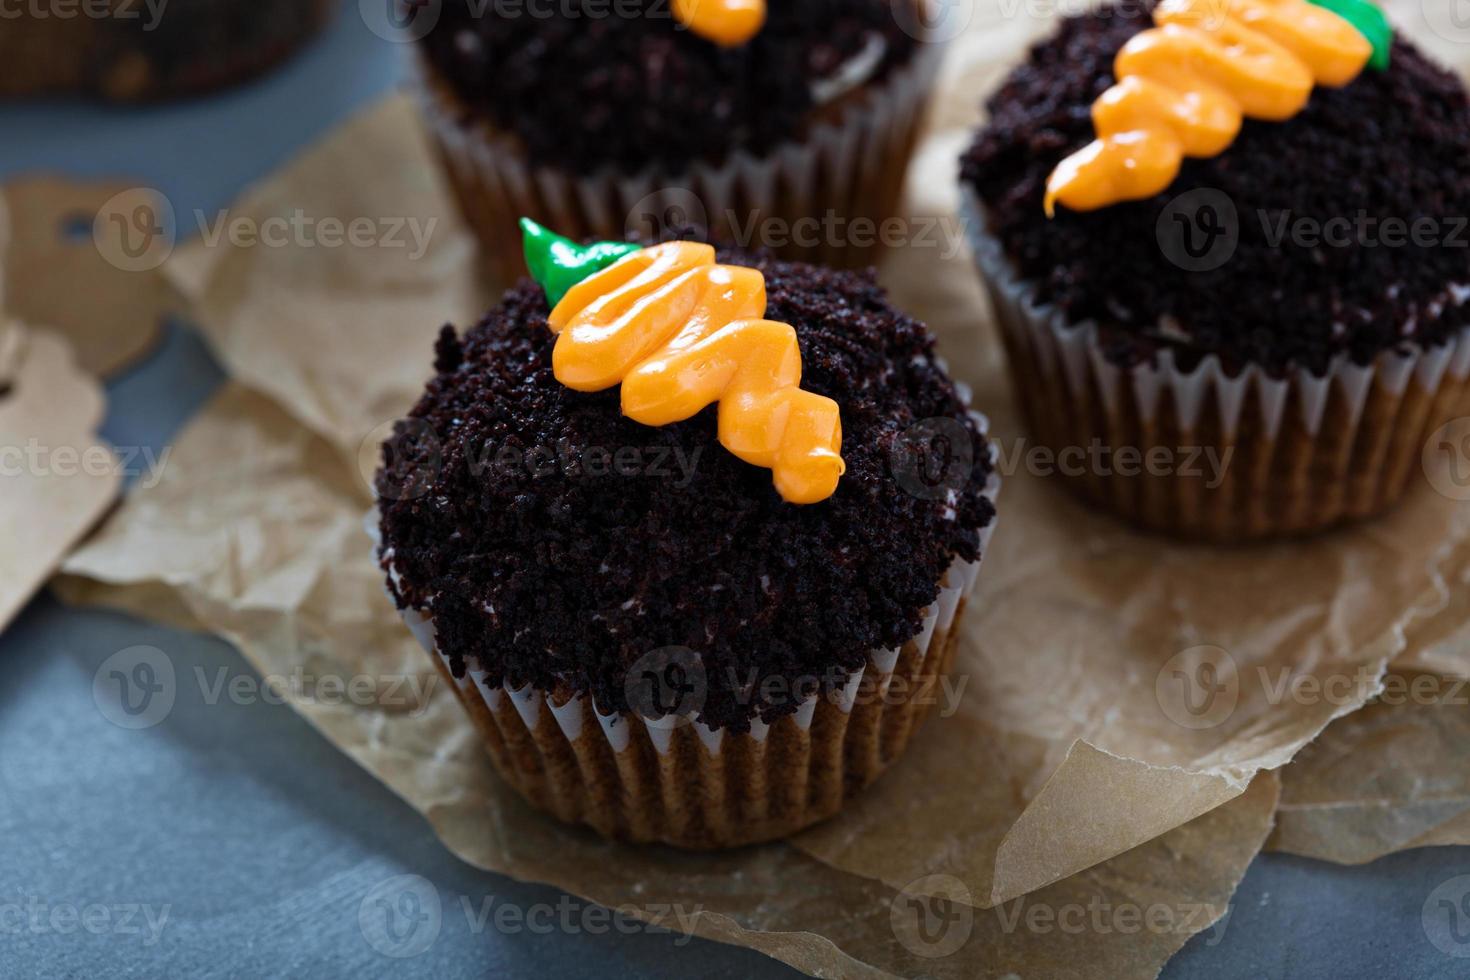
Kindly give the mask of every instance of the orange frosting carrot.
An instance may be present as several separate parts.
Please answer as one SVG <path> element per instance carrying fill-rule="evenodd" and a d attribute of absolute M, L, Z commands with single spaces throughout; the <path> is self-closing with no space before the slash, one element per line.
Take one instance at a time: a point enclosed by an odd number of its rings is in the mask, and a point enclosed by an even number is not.
<path fill-rule="evenodd" d="M 711 404 L 719 403 L 719 441 L 746 462 L 772 469 L 776 488 L 785 500 L 798 504 L 816 503 L 831 496 L 846 467 L 841 457 L 841 426 L 838 405 L 831 399 L 800 389 L 802 365 L 795 329 L 767 319 L 765 281 L 759 270 L 716 264 L 714 248 L 704 243 L 672 242 L 632 253 L 570 288 L 548 317 L 558 337 L 553 352 L 553 373 L 562 384 L 579 391 L 600 391 L 621 383 L 622 413 L 640 423 L 659 426 L 688 419 Z"/>
<path fill-rule="evenodd" d="M 1093 210 L 1121 201 L 1148 198 L 1166 189 L 1177 176 L 1184 158 L 1219 155 L 1237 138 L 1244 117 L 1273 121 L 1287 120 L 1303 109 L 1315 85 L 1342 87 L 1360 74 L 1373 52 L 1372 44 L 1343 17 L 1304 0 L 1166 0 L 1154 12 L 1155 27 L 1132 38 L 1119 53 L 1114 66 L 1118 82 L 1094 103 L 1093 117 L 1098 139 L 1062 162 L 1049 178 L 1045 200 L 1046 213 L 1053 215 L 1057 201 L 1077 211 Z"/>
<path fill-rule="evenodd" d="M 695 33 L 722 46 L 733 47 L 747 43 L 760 31 L 766 19 L 766 0 L 672 0 L 672 10 L 678 21 Z"/>

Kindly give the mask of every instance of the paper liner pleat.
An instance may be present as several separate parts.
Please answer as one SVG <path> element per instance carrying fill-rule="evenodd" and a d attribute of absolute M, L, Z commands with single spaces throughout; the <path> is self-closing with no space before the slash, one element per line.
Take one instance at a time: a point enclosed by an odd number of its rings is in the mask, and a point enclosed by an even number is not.
<path fill-rule="evenodd" d="M 427 128 L 464 216 L 481 241 L 489 271 L 506 284 L 525 274 L 518 220 L 524 215 L 575 239 L 623 240 L 634 231 L 658 231 L 689 220 L 722 240 L 748 247 L 768 246 L 782 258 L 856 269 L 877 263 L 881 250 L 880 223 L 896 214 L 907 168 L 921 130 L 925 108 L 942 56 L 942 45 L 924 41 L 908 64 L 816 111 L 801 141 L 784 144 L 762 157 L 738 150 L 720 165 L 696 164 L 677 176 L 648 173 L 630 177 L 607 172 L 587 177 L 530 163 L 517 136 L 501 131 L 463 102 L 425 58 L 418 58 L 420 100 Z M 786 241 L 800 218 L 823 222 L 815 241 Z M 834 235 L 825 233 L 828 215 L 845 222 Z M 851 223 L 859 218 L 869 225 L 854 235 Z M 748 241 L 751 228 L 772 230 Z"/>
<path fill-rule="evenodd" d="M 1116 467 L 1084 467 L 1086 472 L 1063 474 L 1064 481 L 1088 501 L 1144 528 L 1186 537 L 1226 543 L 1315 532 L 1385 512 L 1406 493 L 1431 432 L 1470 408 L 1470 329 L 1439 346 L 1387 352 L 1365 366 L 1339 354 L 1321 376 L 1299 369 L 1277 379 L 1252 364 L 1232 377 L 1213 354 L 1186 370 L 1176 363 L 1173 351 L 1165 349 L 1152 362 L 1124 368 L 1108 362 L 1100 349 L 1096 322 L 1071 323 L 1059 308 L 1037 302 L 1034 285 L 1021 280 L 994 237 L 988 234 L 982 207 L 967 189 L 964 218 L 971 247 L 986 284 L 1011 365 L 1017 396 L 1033 440 L 1055 453 L 1098 446 L 1136 450 L 1145 460 L 1151 449 L 1163 448 L 1180 467 L 1195 450 L 1226 461 L 1216 486 L 1205 455 L 1195 461 L 1201 473 L 1116 473 Z"/>

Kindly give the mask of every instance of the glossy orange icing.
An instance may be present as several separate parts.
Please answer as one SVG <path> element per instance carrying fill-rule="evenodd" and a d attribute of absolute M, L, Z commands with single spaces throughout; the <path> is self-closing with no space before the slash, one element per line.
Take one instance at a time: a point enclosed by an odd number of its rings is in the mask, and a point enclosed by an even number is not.
<path fill-rule="evenodd" d="M 841 457 L 841 421 L 835 401 L 800 388 L 802 360 L 793 326 L 764 319 L 767 304 L 764 276 L 756 269 L 716 264 L 713 246 L 688 242 L 673 242 L 634 252 L 570 288 L 548 317 L 558 337 L 553 352 L 553 370 L 560 383 L 580 391 L 600 391 L 621 383 L 622 413 L 640 423 L 659 426 L 681 421 L 717 402 L 720 443 L 745 462 L 772 469 L 777 491 L 789 502 L 809 505 L 830 497 L 846 467 Z"/>
<path fill-rule="evenodd" d="M 761 29 L 766 19 L 766 0 L 672 0 L 672 11 L 679 22 L 698 35 L 723 46 L 731 47 L 748 43 Z"/>
<path fill-rule="evenodd" d="M 1094 103 L 1092 115 L 1098 139 L 1062 162 L 1049 178 L 1045 200 L 1047 215 L 1053 215 L 1057 201 L 1076 211 L 1094 210 L 1121 201 L 1151 197 L 1167 188 L 1178 175 L 1184 157 L 1218 156 L 1236 139 L 1245 116 L 1274 122 L 1287 120 L 1303 109 L 1315 85 L 1342 87 L 1360 74 L 1373 52 L 1371 43 L 1342 16 L 1303 0 L 1166 0 L 1154 12 L 1155 27 L 1136 35 L 1119 51 L 1114 72 L 1119 81 Z"/>

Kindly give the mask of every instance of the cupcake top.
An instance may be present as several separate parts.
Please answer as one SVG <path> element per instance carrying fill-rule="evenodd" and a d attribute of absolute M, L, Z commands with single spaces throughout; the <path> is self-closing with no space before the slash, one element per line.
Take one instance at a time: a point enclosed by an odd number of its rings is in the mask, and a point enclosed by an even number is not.
<path fill-rule="evenodd" d="M 393 442 L 378 478 L 385 568 L 399 605 L 428 613 L 457 674 L 467 666 L 486 671 L 491 684 L 592 695 L 601 711 L 629 711 L 625 686 L 630 668 L 653 651 L 680 646 L 700 656 L 708 686 L 699 720 L 712 727 L 744 732 L 757 714 L 768 721 L 795 710 L 803 696 L 839 687 L 872 650 L 897 646 L 915 635 L 944 573 L 955 559 L 977 560 L 980 534 L 995 512 L 984 492 L 992 467 L 982 433 L 934 355 L 932 338 L 922 324 L 892 309 L 869 274 L 841 273 L 722 250 L 719 261 L 764 274 L 767 320 L 791 325 L 800 347 L 802 391 L 840 408 L 843 471 L 831 495 L 803 506 L 782 497 L 769 469 L 745 462 L 723 443 L 718 408 L 712 405 L 685 421 L 653 426 L 626 418 L 619 390 L 577 391 L 558 380 L 546 292 L 525 281 L 479 324 L 462 335 L 446 326 L 437 345 L 436 376 Z"/>
<path fill-rule="evenodd" d="M 1234 141 L 1213 156 L 1186 159 L 1172 183 L 1152 197 L 1077 212 L 1060 203 L 1051 219 L 1044 208 L 1048 180 L 1063 161 L 1095 140 L 1092 104 L 1115 83 L 1114 62 L 1125 43 L 1153 25 L 1152 5 L 1107 7 L 1062 21 L 1056 34 L 1037 45 L 988 102 L 990 120 L 962 161 L 963 179 L 982 204 L 988 228 L 1039 301 L 1055 305 L 1073 322 L 1096 321 L 1104 350 L 1116 364 L 1137 364 L 1170 347 L 1187 368 L 1207 354 L 1217 354 L 1230 372 L 1255 363 L 1276 376 L 1296 366 L 1321 374 L 1339 353 L 1361 364 L 1402 345 L 1433 346 L 1470 325 L 1470 106 L 1462 83 L 1400 39 L 1345 86 L 1319 85 L 1296 114 L 1282 122 L 1247 118 Z"/>
<path fill-rule="evenodd" d="M 437 25 L 421 42 L 428 58 L 466 105 L 521 139 L 532 162 L 584 175 L 608 169 L 633 175 L 650 169 L 676 175 L 695 162 L 720 163 L 738 148 L 761 154 L 800 136 L 815 111 L 864 84 L 877 81 L 911 58 L 917 43 L 902 27 L 890 0 L 784 0 L 771 4 L 760 30 L 746 43 L 722 45 L 690 30 L 675 17 L 675 7 L 704 8 L 717 0 L 682 5 L 664 0 L 624 0 L 617 4 L 564 4 L 532 17 L 529 5 L 472 4 L 465 0 L 448 0 Z"/>

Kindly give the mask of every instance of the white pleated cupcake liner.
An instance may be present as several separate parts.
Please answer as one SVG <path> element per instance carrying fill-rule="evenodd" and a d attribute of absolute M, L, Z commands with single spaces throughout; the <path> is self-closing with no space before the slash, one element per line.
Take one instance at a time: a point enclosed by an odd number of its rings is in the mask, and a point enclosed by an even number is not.
<path fill-rule="evenodd" d="M 638 234 L 657 234 L 686 225 L 709 229 L 718 239 L 751 248 L 769 244 L 780 257 L 852 269 L 875 263 L 880 246 L 864 228 L 862 244 L 817 232 L 817 242 L 783 242 L 800 219 L 863 219 L 876 227 L 896 212 L 904 178 L 943 53 L 942 44 L 922 41 L 909 63 L 815 111 L 816 119 L 803 137 L 760 156 L 738 149 L 721 165 L 696 164 L 676 176 L 651 170 L 632 177 L 607 170 L 589 177 L 529 163 L 519 138 L 496 129 L 482 115 L 465 105 L 424 57 L 418 58 L 421 108 L 464 214 L 482 242 L 490 268 L 506 283 L 524 274 L 518 218 L 525 215 L 573 239 L 623 240 Z M 773 231 L 744 242 L 751 228 Z"/>
<path fill-rule="evenodd" d="M 1212 353 L 1186 369 L 1167 346 L 1151 362 L 1125 367 L 1113 363 L 1102 352 L 1097 321 L 1072 322 L 1058 306 L 1038 301 L 1036 284 L 1023 280 L 988 229 L 983 207 L 967 185 L 962 206 L 964 227 L 1017 375 L 1018 396 L 1034 428 L 1042 417 L 1052 419 L 1051 434 L 1093 438 L 1102 433 L 1129 433 L 1140 438 L 1111 445 L 1147 451 L 1157 445 L 1147 437 L 1160 429 L 1199 435 L 1202 423 L 1211 423 L 1216 439 L 1203 445 L 1221 450 L 1236 445 L 1244 417 L 1259 420 L 1258 441 L 1274 446 L 1302 436 L 1301 452 L 1331 451 L 1334 457 L 1296 463 L 1295 470 L 1312 469 L 1314 486 L 1353 478 L 1352 467 L 1386 457 L 1385 439 L 1392 442 L 1398 456 L 1411 452 L 1416 460 L 1425 438 L 1461 401 L 1470 369 L 1470 329 L 1438 346 L 1387 351 L 1364 366 L 1339 353 L 1320 375 L 1299 367 L 1278 378 L 1253 363 L 1232 376 Z M 1346 519 L 1369 516 L 1391 504 L 1403 492 L 1402 466 L 1392 466 L 1395 486 L 1375 487 L 1356 503 L 1331 492 L 1328 510 L 1313 516 L 1308 501 L 1301 501 L 1306 512 L 1282 522 L 1265 513 L 1253 522 L 1216 514 L 1214 527 L 1174 528 L 1170 519 L 1124 514 L 1160 530 L 1179 530 L 1225 540 L 1316 531 Z M 1070 481 L 1098 503 L 1100 481 Z M 1270 493 L 1270 470 L 1263 470 L 1258 485 L 1233 490 Z M 1406 407 L 1411 393 L 1430 408 L 1420 420 Z M 1408 416 L 1390 438 L 1385 431 L 1403 416 Z"/>
<path fill-rule="evenodd" d="M 583 734 L 583 709 L 590 706 L 613 752 L 620 752 L 628 747 L 633 726 L 644 729 L 650 742 L 660 755 L 668 755 L 672 732 L 687 725 L 692 727 L 702 742 L 712 753 L 719 753 L 726 732 L 710 728 L 702 722 L 674 716 L 651 720 L 635 713 L 605 713 L 585 695 L 576 694 L 560 706 L 530 684 L 514 690 L 490 683 L 485 671 L 471 669 L 456 682 L 463 692 L 483 698 L 493 713 L 513 707 L 529 730 L 538 726 L 542 709 L 549 709 L 567 739 L 574 741 Z M 947 633 L 953 625 L 962 599 L 968 598 L 977 579 L 980 563 L 956 561 L 943 577 L 939 596 L 924 613 L 921 631 L 910 642 L 927 651 L 936 632 Z M 898 661 L 902 647 L 869 652 L 868 665 L 852 673 L 843 687 L 823 695 L 810 695 L 792 715 L 798 728 L 809 731 L 818 702 L 824 699 L 843 712 L 850 714 L 867 671 L 880 678 L 876 690 L 881 694 Z M 402 610 L 405 623 L 424 650 L 450 666 L 450 656 L 436 645 L 432 620 L 421 611 Z M 758 717 L 751 720 L 750 739 L 765 741 L 770 727 Z M 988 541 L 990 528 L 981 536 Z"/>
<path fill-rule="evenodd" d="M 465 670 L 465 677 L 456 681 L 462 691 L 472 692 L 486 700 L 492 711 L 502 709 L 509 702 L 529 728 L 537 726 L 541 709 L 548 706 L 568 740 L 582 736 L 581 709 L 590 702 L 586 695 L 574 695 L 560 707 L 530 685 L 514 690 L 491 684 L 484 670 Z M 676 729 L 690 723 L 710 751 L 717 752 L 726 732 L 680 717 L 648 718 L 629 713 L 606 713 L 591 705 L 614 753 L 629 747 L 629 723 L 647 727 L 648 739 L 662 756 L 669 752 L 669 735 Z M 909 641 L 927 650 L 936 632 L 949 632 L 962 598 L 968 598 L 980 573 L 980 561 L 956 561 L 941 581 L 938 598 L 925 611 L 919 634 Z M 870 651 L 866 669 L 854 670 L 843 687 L 824 695 L 809 695 L 792 715 L 800 729 L 808 730 L 818 701 L 824 697 L 843 713 L 850 713 L 867 670 L 882 678 L 877 691 L 881 692 L 884 680 L 890 679 L 902 647 Z M 403 610 L 403 621 L 426 652 L 438 656 L 448 666 L 451 657 L 435 643 L 433 620 L 416 610 Z M 750 738 L 763 743 L 771 727 L 756 717 L 751 720 Z M 982 538 L 989 538 L 988 526 Z"/>
<path fill-rule="evenodd" d="M 569 823 L 586 823 L 608 836 L 701 849 L 733 846 L 786 836 L 836 813 L 847 799 L 875 779 L 899 755 L 934 703 L 914 697 L 915 692 L 931 694 L 954 654 L 958 620 L 977 579 L 981 562 L 956 559 L 941 578 L 938 597 L 924 612 L 920 632 L 900 647 L 871 651 L 866 666 L 852 673 L 840 688 L 806 697 L 792 715 L 770 724 L 753 717 L 748 732 L 732 733 L 683 716 L 648 719 L 635 712 L 605 712 L 586 694 L 563 696 L 528 685 L 513 689 L 491 683 L 486 672 L 474 668 L 454 679 L 449 653 L 439 648 L 430 614 L 412 608 L 400 611 L 408 628 L 458 694 L 482 735 L 501 775 L 532 802 Z M 366 520 L 376 553 L 382 556 L 376 508 Z M 993 502 L 999 496 L 1000 477 L 992 472 L 983 494 Z M 994 519 L 979 534 L 982 560 L 995 526 Z M 894 676 L 918 683 L 889 696 Z M 988 419 L 971 411 L 982 438 L 988 436 Z M 994 444 L 988 444 L 992 462 L 998 457 Z"/>

